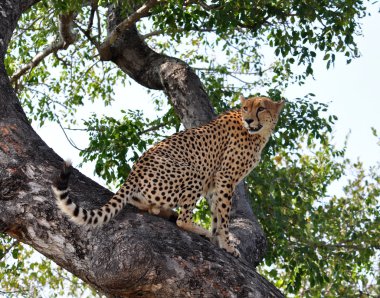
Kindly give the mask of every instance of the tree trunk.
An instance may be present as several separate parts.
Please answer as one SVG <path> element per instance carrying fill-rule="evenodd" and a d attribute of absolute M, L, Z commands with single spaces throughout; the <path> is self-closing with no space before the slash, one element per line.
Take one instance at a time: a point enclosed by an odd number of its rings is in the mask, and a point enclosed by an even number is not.
<path fill-rule="evenodd" d="M 109 297 L 199 297 L 282 297 L 281 293 L 254 270 L 253 266 L 262 256 L 264 244 L 260 244 L 258 240 L 252 242 L 247 235 L 262 235 L 246 201 L 239 199 L 235 214 L 236 235 L 243 243 L 239 246 L 245 259 L 238 260 L 201 237 L 181 230 L 172 223 L 160 218 L 141 212 L 130 205 L 106 226 L 89 230 L 71 223 L 57 208 L 50 187 L 53 177 L 58 173 L 63 161 L 40 138 L 31 127 L 10 84 L 4 65 L 4 57 L 11 35 L 22 12 L 37 1 L 29 0 L 8 0 L 0 2 L 0 90 L 0 230 L 29 245 Z M 181 104 L 187 109 L 181 111 L 185 126 L 197 125 L 206 122 L 208 117 L 212 117 L 212 109 L 198 79 L 185 64 L 172 58 L 160 57 L 163 61 L 167 60 L 169 64 L 161 63 L 159 68 L 167 92 L 179 113 Z M 71 198 L 86 208 L 93 208 L 102 205 L 111 196 L 110 192 L 75 170 L 71 182 Z M 198 101 L 204 111 L 191 110 L 187 107 Z M 179 75 L 182 70 L 184 75 L 189 72 L 191 80 L 199 86 L 199 90 L 194 89 L 186 76 Z M 130 75 L 135 78 L 139 76 L 130 71 Z M 151 78 L 153 84 L 157 84 L 157 79 Z M 190 91 L 190 96 L 186 96 L 186 91 Z M 242 192 L 239 197 L 246 196 Z M 238 188 L 238 194 L 243 188 Z M 237 233 L 240 228 L 243 232 Z M 118 60 L 118 65 L 123 64 Z"/>

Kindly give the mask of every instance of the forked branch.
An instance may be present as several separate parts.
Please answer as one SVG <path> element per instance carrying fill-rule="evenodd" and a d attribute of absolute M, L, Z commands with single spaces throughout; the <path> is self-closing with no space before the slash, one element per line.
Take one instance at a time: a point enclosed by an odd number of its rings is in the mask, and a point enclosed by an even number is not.
<path fill-rule="evenodd" d="M 107 61 L 111 60 L 112 55 L 111 51 L 111 47 L 115 42 L 126 30 L 130 28 L 138 21 L 142 18 L 148 15 L 151 8 L 152 8 L 160 2 L 163 2 L 159 0 L 149 0 L 144 4 L 127 18 L 117 25 L 110 33 L 106 39 L 100 47 L 99 53 L 100 55 L 100 60 Z"/>
<path fill-rule="evenodd" d="M 19 78 L 25 74 L 28 71 L 34 68 L 40 64 L 47 56 L 60 50 L 66 49 L 77 40 L 77 35 L 73 29 L 73 22 L 76 15 L 72 12 L 65 15 L 61 15 L 59 18 L 59 38 L 47 46 L 44 50 L 36 55 L 30 62 L 26 64 L 21 66 L 13 75 L 10 80 L 12 84 L 16 84 Z"/>

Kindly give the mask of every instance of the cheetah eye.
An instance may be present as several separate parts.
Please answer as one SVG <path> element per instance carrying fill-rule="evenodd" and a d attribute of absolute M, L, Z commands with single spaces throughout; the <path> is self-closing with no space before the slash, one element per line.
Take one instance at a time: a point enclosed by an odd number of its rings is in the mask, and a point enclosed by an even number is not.
<path fill-rule="evenodd" d="M 259 107 L 258 110 L 258 112 L 260 112 L 266 109 L 263 107 Z"/>
<path fill-rule="evenodd" d="M 248 107 L 244 106 L 246 107 L 243 107 L 243 109 L 246 113 L 248 111 Z"/>

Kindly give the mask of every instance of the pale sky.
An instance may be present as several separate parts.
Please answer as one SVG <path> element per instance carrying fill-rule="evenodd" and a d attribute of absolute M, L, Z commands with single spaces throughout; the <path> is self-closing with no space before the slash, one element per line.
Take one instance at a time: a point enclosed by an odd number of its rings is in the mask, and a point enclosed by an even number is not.
<path fill-rule="evenodd" d="M 347 134 L 351 129 L 351 134 L 349 138 L 347 151 L 348 157 L 355 159 L 358 157 L 368 166 L 380 161 L 380 146 L 376 145 L 377 141 L 370 130 L 372 126 L 380 132 L 380 35 L 380 13 L 377 12 L 378 8 L 373 7 L 371 17 L 365 17 L 363 24 L 363 36 L 357 39 L 359 49 L 361 54 L 360 58 L 353 60 L 348 66 L 344 61 L 344 57 L 339 57 L 334 69 L 326 70 L 325 63 L 321 63 L 314 66 L 315 80 L 309 79 L 307 83 L 301 87 L 297 86 L 293 86 L 287 89 L 286 93 L 290 98 L 300 96 L 304 93 L 310 92 L 315 94 L 318 101 L 325 102 L 331 102 L 329 111 L 338 116 L 338 120 L 334 130 L 335 144 L 342 145 Z"/>
<path fill-rule="evenodd" d="M 375 128 L 380 132 L 380 34 L 380 15 L 375 7 L 371 9 L 373 16 L 364 18 L 362 29 L 364 35 L 356 40 L 361 53 L 361 57 L 352 61 L 350 65 L 346 65 L 344 57 L 337 55 L 337 61 L 334 68 L 326 69 L 324 62 L 316 63 L 314 67 L 314 74 L 315 80 L 309 78 L 303 86 L 291 86 L 285 92 L 286 97 L 290 98 L 302 97 L 308 93 L 312 93 L 316 95 L 315 99 L 322 102 L 331 102 L 329 112 L 338 116 L 338 120 L 334 130 L 334 141 L 336 145 L 343 146 L 346 135 L 351 131 L 348 143 L 347 157 L 355 160 L 359 157 L 367 167 L 380 161 L 380 147 L 376 144 L 378 140 L 372 135 L 371 127 Z M 149 116 L 155 115 L 149 96 L 138 84 L 133 84 L 117 92 L 116 97 L 121 97 L 121 99 L 113 103 L 112 107 L 104 108 L 100 103 L 98 108 L 99 114 L 108 113 L 117 118 L 119 109 L 141 109 Z M 42 138 L 64 159 L 70 158 L 75 166 L 81 162 L 78 151 L 69 145 L 58 125 L 48 124 L 41 128 L 34 127 Z M 94 164 L 87 164 L 80 170 L 86 175 L 104 185 L 101 179 L 93 176 Z M 76 132 L 69 132 L 79 148 L 84 148 L 87 143 L 87 139 L 76 136 Z M 85 116 L 79 114 L 80 118 Z"/>

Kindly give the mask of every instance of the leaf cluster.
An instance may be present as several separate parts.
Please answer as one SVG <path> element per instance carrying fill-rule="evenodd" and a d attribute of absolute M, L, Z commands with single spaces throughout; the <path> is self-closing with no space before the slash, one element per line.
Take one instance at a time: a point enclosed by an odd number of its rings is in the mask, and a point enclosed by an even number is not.
<path fill-rule="evenodd" d="M 172 108 L 167 113 L 160 118 L 152 121 L 144 117 L 143 113 L 137 110 L 121 111 L 124 116 L 119 120 L 106 116 L 100 119 L 95 114 L 84 123 L 89 133 L 89 143 L 88 147 L 80 152 L 84 162 L 95 161 L 95 173 L 101 177 L 109 184 L 116 182 L 117 186 L 121 185 L 131 170 L 131 166 L 148 147 L 163 137 L 162 133 L 166 130 L 173 128 L 178 131 L 180 123 Z"/>
<path fill-rule="evenodd" d="M 375 297 L 380 292 L 378 270 L 375 260 L 378 256 L 380 247 L 378 241 L 380 234 L 379 224 L 380 208 L 379 196 L 380 192 L 379 166 L 366 170 L 360 162 L 354 163 L 344 158 L 345 149 L 336 150 L 327 139 L 319 143 L 308 143 L 303 136 L 296 138 L 303 149 L 293 152 L 284 147 L 278 150 L 275 156 L 265 158 L 259 166 L 249 177 L 247 182 L 251 196 L 253 209 L 264 229 L 269 241 L 269 251 L 265 259 L 265 265 L 260 270 L 287 293 L 300 297 L 357 297 L 361 295 L 365 297 Z M 347 175 L 350 171 L 353 178 L 345 184 L 343 196 L 330 195 L 331 187 Z"/>
<path fill-rule="evenodd" d="M 42 292 L 49 297 L 92 297 L 95 292 L 91 290 L 81 281 L 76 277 L 67 272 L 39 254 L 29 247 L 21 244 L 15 240 L 3 234 L 0 234 L 0 295 L 7 297 L 40 297 Z"/>

